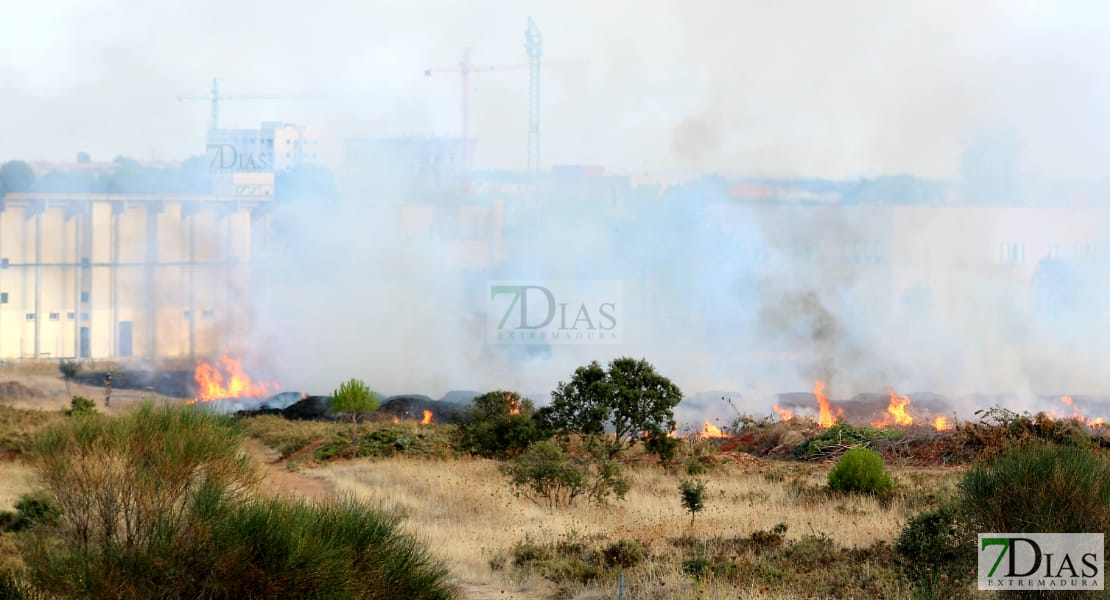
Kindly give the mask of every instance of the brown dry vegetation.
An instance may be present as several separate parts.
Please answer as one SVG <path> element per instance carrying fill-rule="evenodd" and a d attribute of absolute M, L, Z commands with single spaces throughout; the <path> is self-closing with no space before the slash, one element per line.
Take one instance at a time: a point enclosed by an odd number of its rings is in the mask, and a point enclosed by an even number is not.
<path fill-rule="evenodd" d="M 509 573 L 491 571 L 490 562 L 507 553 L 515 543 L 528 539 L 549 541 L 572 538 L 605 540 L 634 539 L 648 547 L 655 563 L 645 571 L 652 573 L 652 584 L 669 590 L 675 597 L 694 596 L 696 589 L 680 571 L 680 558 L 671 541 L 688 535 L 696 539 L 744 537 L 782 522 L 788 524 L 787 540 L 823 532 L 844 547 L 866 547 L 878 541 L 893 542 L 909 513 L 919 509 L 922 499 L 954 481 L 956 471 L 933 469 L 895 470 L 895 476 L 904 491 L 886 506 L 873 497 L 828 495 L 823 490 L 827 466 L 769 463 L 724 465 L 706 475 L 710 496 L 705 510 L 691 527 L 676 492 L 681 476 L 651 464 L 630 468 L 631 489 L 626 500 L 605 506 L 579 505 L 563 510 L 547 510 L 513 495 L 493 460 L 465 460 L 435 461 L 398 458 L 386 461 L 337 463 L 314 470 L 314 475 L 328 481 L 336 491 L 370 499 L 406 513 L 409 530 L 427 539 L 463 581 L 509 586 L 521 583 Z M 766 597 L 756 591 L 730 589 L 727 597 Z M 547 589 L 541 581 L 522 582 L 536 591 Z M 585 587 L 574 591 L 585 595 L 595 590 Z"/>

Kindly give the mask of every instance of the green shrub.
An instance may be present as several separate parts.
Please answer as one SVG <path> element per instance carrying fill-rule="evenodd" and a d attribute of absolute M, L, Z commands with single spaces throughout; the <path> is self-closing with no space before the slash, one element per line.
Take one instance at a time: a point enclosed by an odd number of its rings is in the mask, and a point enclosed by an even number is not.
<path fill-rule="evenodd" d="M 84 415 L 94 413 L 96 413 L 95 402 L 82 396 L 73 396 L 71 399 L 71 407 L 65 411 L 66 416 Z"/>
<path fill-rule="evenodd" d="M 681 501 L 684 508 L 691 516 L 691 524 L 693 524 L 695 516 L 704 509 L 706 486 L 705 482 L 700 480 L 682 480 L 679 486 L 679 490 L 681 495 Z"/>
<path fill-rule="evenodd" d="M 769 530 L 758 530 L 753 532 L 749 538 L 749 542 L 754 552 L 758 555 L 762 553 L 780 548 L 783 544 L 785 540 L 785 535 L 788 529 L 787 524 L 780 522 Z"/>
<path fill-rule="evenodd" d="M 968 469 L 958 487 L 962 500 L 962 507 L 978 531 L 1021 532 L 1091 532 L 1110 531 L 1110 460 L 1090 448 L 1041 442 L 1028 442 L 978 462 Z"/>
<path fill-rule="evenodd" d="M 675 459 L 680 443 L 679 439 L 667 435 L 668 432 L 658 431 L 650 432 L 645 441 L 645 449 L 650 453 L 659 457 L 663 464 L 669 464 Z"/>
<path fill-rule="evenodd" d="M 252 497 L 255 474 L 238 443 L 241 433 L 231 420 L 194 409 L 145 405 L 121 418 L 95 416 L 63 422 L 38 436 L 32 465 L 61 510 L 61 526 L 28 539 L 24 561 L 35 587 L 53 596 L 67 598 L 153 598 L 194 599 L 291 597 L 377 600 L 409 598 L 450 599 L 456 594 L 447 581 L 447 572 L 422 546 L 398 530 L 398 517 L 346 499 L 318 505 Z M 21 504 L 27 514 L 49 514 L 40 503 Z"/>
<path fill-rule="evenodd" d="M 33 527 L 54 527 L 58 525 L 61 517 L 59 509 L 47 495 L 40 493 L 31 493 L 22 495 L 15 505 L 16 511 L 0 513 L 0 529 L 11 531 L 19 531 Z"/>
<path fill-rule="evenodd" d="M 701 461 L 696 458 L 691 458 L 685 462 L 685 470 L 687 475 L 696 476 L 705 474 L 707 467 Z"/>
<path fill-rule="evenodd" d="M 832 490 L 846 492 L 858 492 L 876 494 L 887 494 L 893 491 L 893 482 L 890 475 L 886 471 L 881 455 L 874 451 L 863 447 L 856 447 L 845 452 L 828 476 L 828 485 Z"/>
<path fill-rule="evenodd" d="M 316 460 L 322 462 L 338 458 L 386 458 L 399 455 L 414 456 L 425 458 L 445 458 L 453 455 L 453 449 L 450 443 L 451 437 L 449 426 L 424 427 L 411 422 L 378 426 L 362 434 L 352 433 L 347 434 L 333 433 L 331 437 L 316 448 L 314 454 Z"/>
<path fill-rule="evenodd" d="M 79 373 L 81 366 L 79 362 L 75 361 L 61 361 L 58 366 L 60 372 L 64 378 L 68 380 L 73 378 Z"/>
<path fill-rule="evenodd" d="M 931 573 L 954 572 L 953 565 L 960 561 L 967 562 L 973 558 L 974 536 L 969 534 L 959 518 L 956 506 L 952 503 L 948 502 L 932 510 L 919 513 L 910 518 L 902 529 L 894 548 L 901 558 L 909 575 L 916 580 Z"/>
<path fill-rule="evenodd" d="M 535 502 L 552 507 L 566 507 L 574 503 L 577 498 L 584 497 L 595 503 L 604 503 L 611 494 L 623 499 L 629 488 L 619 464 L 596 451 L 600 446 L 589 444 L 578 447 L 570 447 L 569 451 L 553 441 L 543 441 L 535 444 L 502 469 L 517 493 Z"/>
<path fill-rule="evenodd" d="M 602 555 L 607 566 L 611 568 L 632 568 L 643 562 L 647 555 L 645 548 L 637 541 L 623 538 L 605 547 L 602 551 Z"/>
<path fill-rule="evenodd" d="M 339 388 L 333 392 L 329 405 L 332 412 L 348 414 L 352 423 L 357 422 L 359 417 L 362 413 L 372 412 L 378 409 L 379 403 L 377 395 L 362 381 L 353 378 L 341 384 Z"/>
<path fill-rule="evenodd" d="M 523 398 L 516 392 L 498 390 L 481 395 L 475 398 L 470 406 L 456 417 L 458 428 L 458 449 L 468 453 L 489 458 L 511 458 L 520 454 L 531 444 L 547 437 L 535 415 L 535 408 L 531 401 Z"/>
<path fill-rule="evenodd" d="M 1027 437 L 1024 442 L 984 457 L 969 468 L 958 486 L 957 497 L 933 510 L 920 513 L 911 518 L 903 529 L 895 546 L 907 577 L 914 583 L 916 596 L 941 598 L 966 597 L 974 571 L 976 532 L 1101 532 L 1110 529 L 1110 461 L 1087 445 L 1074 445 L 1070 440 L 1059 444 Z M 1051 598 L 1080 598 L 1090 592 L 1057 591 L 1050 593 Z M 1012 591 L 1008 595 L 1027 598 L 1050 597 L 1038 591 Z M 1004 424 L 1017 428 L 1025 427 L 1021 417 L 1015 417 Z M 990 412 L 994 419 L 1007 418 L 1006 414 L 997 410 Z"/>
<path fill-rule="evenodd" d="M 4 570 L 0 570 L 0 600 L 45 600 L 45 596 L 40 593 L 20 577 L 13 573 Z"/>

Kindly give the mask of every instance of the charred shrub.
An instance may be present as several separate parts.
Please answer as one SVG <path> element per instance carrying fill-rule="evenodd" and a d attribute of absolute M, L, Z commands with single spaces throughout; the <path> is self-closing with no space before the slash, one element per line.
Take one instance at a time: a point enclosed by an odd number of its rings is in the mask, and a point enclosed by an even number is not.
<path fill-rule="evenodd" d="M 874 494 L 888 494 L 893 491 L 893 480 L 885 468 L 882 457 L 878 452 L 862 447 L 848 449 L 828 475 L 828 485 L 832 490 L 844 492 L 856 492 Z"/>

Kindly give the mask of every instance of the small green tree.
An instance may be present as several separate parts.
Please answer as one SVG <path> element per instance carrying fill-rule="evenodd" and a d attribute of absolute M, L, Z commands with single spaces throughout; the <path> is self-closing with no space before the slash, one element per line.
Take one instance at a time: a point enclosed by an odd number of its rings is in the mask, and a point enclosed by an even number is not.
<path fill-rule="evenodd" d="M 344 383 L 333 393 L 330 403 L 331 411 L 339 413 L 346 413 L 350 418 L 352 425 L 356 424 L 361 414 L 367 412 L 372 412 L 378 409 L 379 404 L 377 396 L 364 382 L 358 379 L 353 378 Z"/>
<path fill-rule="evenodd" d="M 609 362 L 608 370 L 604 369 L 595 361 L 577 369 L 569 382 L 560 382 L 552 395 L 553 403 L 541 410 L 541 417 L 552 430 L 601 436 L 609 427 L 619 442 L 632 446 L 638 441 L 662 437 L 675 428 L 673 411 L 682 398 L 682 391 L 667 378 L 657 373 L 652 365 L 645 360 L 622 357 Z M 654 444 L 648 450 L 666 450 L 666 444 Z"/>
<path fill-rule="evenodd" d="M 71 395 L 69 382 L 79 373 L 81 365 L 76 361 L 61 361 L 58 366 L 59 370 L 63 377 L 67 388 L 67 395 Z"/>
<path fill-rule="evenodd" d="M 693 525 L 696 514 L 704 510 L 706 487 L 705 481 L 694 479 L 696 480 L 685 480 L 681 481 L 679 488 L 681 495 L 681 501 L 683 506 L 691 516 L 691 525 Z"/>
<path fill-rule="evenodd" d="M 845 452 L 828 476 L 828 484 L 831 489 L 844 492 L 857 492 L 877 494 L 886 494 L 893 491 L 893 481 L 890 475 L 886 470 L 881 455 L 876 451 L 862 447 L 854 447 Z"/>

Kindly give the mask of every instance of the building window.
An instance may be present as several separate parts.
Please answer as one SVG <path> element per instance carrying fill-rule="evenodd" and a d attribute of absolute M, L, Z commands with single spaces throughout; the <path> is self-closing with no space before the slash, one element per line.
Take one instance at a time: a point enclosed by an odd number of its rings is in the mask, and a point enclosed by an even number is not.
<path fill-rule="evenodd" d="M 75 319 L 75 313 L 73 312 L 68 312 L 67 315 L 67 319 L 72 321 L 73 320 Z"/>
<path fill-rule="evenodd" d="M 88 303 L 90 299 L 88 291 L 82 291 L 80 294 L 80 302 L 83 303 Z"/>
<path fill-rule="evenodd" d="M 53 312 L 49 313 L 49 319 L 52 321 L 58 321 L 60 318 L 60 313 L 56 312 Z"/>
<path fill-rule="evenodd" d="M 202 310 L 202 318 L 213 318 L 215 315 L 215 311 L 210 309 L 206 310 Z"/>
<path fill-rule="evenodd" d="M 0 258 L 0 268 L 7 269 L 9 266 L 9 259 L 5 257 L 6 258 Z"/>
<path fill-rule="evenodd" d="M 190 310 L 185 310 L 184 313 L 184 317 L 187 318 L 191 318 L 192 315 Z"/>
<path fill-rule="evenodd" d="M 88 321 L 90 320 L 90 316 L 88 312 L 82 312 L 81 315 L 81 320 L 84 321 Z"/>
<path fill-rule="evenodd" d="M 8 294 L 7 292 L 4 292 L 0 293 L 0 304 L 7 304 L 9 300 L 8 299 Z"/>
<path fill-rule="evenodd" d="M 1002 243 L 1000 246 L 1000 262 L 1005 265 L 1016 266 L 1020 266 L 1024 264 L 1025 256 L 1025 243 Z"/>
<path fill-rule="evenodd" d="M 91 262 L 89 258 L 87 257 L 82 257 L 80 263 L 82 268 L 88 268 L 91 266 Z"/>
<path fill-rule="evenodd" d="M 26 313 L 26 320 L 31 321 L 35 320 L 35 313 Z"/>

